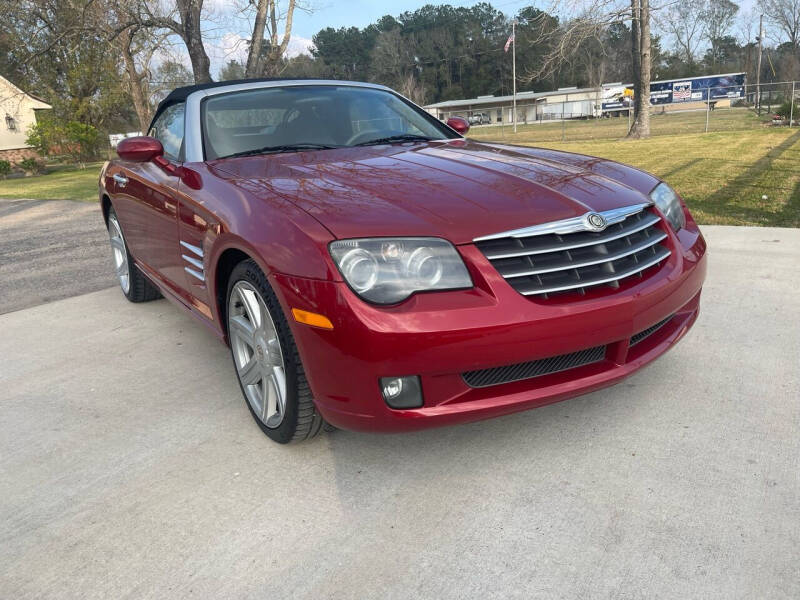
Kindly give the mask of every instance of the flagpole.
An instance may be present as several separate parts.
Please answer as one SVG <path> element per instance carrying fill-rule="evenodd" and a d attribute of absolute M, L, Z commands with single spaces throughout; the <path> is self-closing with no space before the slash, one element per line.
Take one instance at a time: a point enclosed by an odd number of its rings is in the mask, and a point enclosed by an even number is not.
<path fill-rule="evenodd" d="M 516 97 L 516 57 L 515 50 L 516 44 L 515 27 L 517 20 L 513 18 L 512 23 L 512 67 L 513 89 L 513 132 L 517 134 L 517 120 Z"/>

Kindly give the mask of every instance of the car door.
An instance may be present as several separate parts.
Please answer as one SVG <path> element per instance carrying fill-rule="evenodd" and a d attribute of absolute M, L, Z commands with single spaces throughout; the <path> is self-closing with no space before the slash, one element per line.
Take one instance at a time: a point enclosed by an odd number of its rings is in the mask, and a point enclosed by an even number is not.
<path fill-rule="evenodd" d="M 174 288 L 183 283 L 183 274 L 178 253 L 177 194 L 179 179 L 154 162 L 137 163 L 120 161 L 121 172 L 112 176 L 114 182 L 112 198 L 120 219 L 130 251 L 138 263 L 168 286 Z M 178 103 L 165 108 L 154 122 L 148 134 L 161 142 L 164 149 L 164 158 L 177 166 L 182 163 L 183 148 L 185 103 Z"/>

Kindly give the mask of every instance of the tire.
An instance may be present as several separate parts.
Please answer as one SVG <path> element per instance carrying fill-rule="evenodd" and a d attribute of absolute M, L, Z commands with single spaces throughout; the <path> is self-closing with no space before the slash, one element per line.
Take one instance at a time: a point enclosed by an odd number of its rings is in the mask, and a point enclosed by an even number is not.
<path fill-rule="evenodd" d="M 232 271 L 226 295 L 226 326 L 234 367 L 245 402 L 259 427 L 272 440 L 282 444 L 298 442 L 315 437 L 322 429 L 324 421 L 316 409 L 310 387 L 290 328 L 276 296 L 266 277 L 254 261 L 247 260 L 238 264 Z"/>
<path fill-rule="evenodd" d="M 130 302 L 145 302 L 157 299 L 162 296 L 157 287 L 148 280 L 135 264 L 126 244 L 122 229 L 114 209 L 110 206 L 108 217 L 107 227 L 111 244 L 115 270 L 122 292 Z"/>

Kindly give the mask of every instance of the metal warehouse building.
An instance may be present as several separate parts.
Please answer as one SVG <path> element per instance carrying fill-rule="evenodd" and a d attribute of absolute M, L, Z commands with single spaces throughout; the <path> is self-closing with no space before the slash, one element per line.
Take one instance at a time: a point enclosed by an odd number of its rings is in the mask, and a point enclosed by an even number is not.
<path fill-rule="evenodd" d="M 582 88 L 570 87 L 547 92 L 517 92 L 517 107 L 518 123 L 525 123 L 553 119 L 589 117 L 595 115 L 595 107 L 600 104 L 599 88 Z M 513 123 L 513 95 L 503 96 L 482 96 L 472 99 L 443 101 L 423 107 L 432 115 L 443 120 L 453 116 L 460 116 L 483 123 Z"/>

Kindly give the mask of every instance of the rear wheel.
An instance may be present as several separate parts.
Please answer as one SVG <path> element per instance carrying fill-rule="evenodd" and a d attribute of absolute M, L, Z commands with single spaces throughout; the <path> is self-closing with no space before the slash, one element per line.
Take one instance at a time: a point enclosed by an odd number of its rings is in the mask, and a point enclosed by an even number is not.
<path fill-rule="evenodd" d="M 116 275 L 124 295 L 130 302 L 143 302 L 158 299 L 161 295 L 157 288 L 147 279 L 135 265 L 127 247 L 120 223 L 113 208 L 109 208 L 107 224 Z"/>
<path fill-rule="evenodd" d="M 316 436 L 322 428 L 323 420 L 315 408 L 310 388 L 290 328 L 277 299 L 266 278 L 254 261 L 248 259 L 235 267 L 229 281 L 227 296 L 227 328 L 233 360 L 240 386 L 251 413 L 264 433 L 273 440 L 280 443 L 298 442 Z"/>

